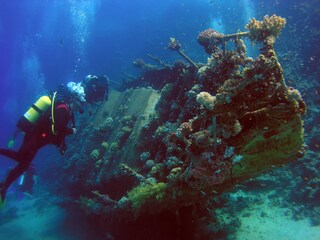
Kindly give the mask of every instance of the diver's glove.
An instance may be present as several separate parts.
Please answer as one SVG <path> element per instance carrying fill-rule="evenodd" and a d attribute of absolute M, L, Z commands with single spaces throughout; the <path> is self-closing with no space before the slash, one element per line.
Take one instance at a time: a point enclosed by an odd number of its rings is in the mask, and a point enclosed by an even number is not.
<path fill-rule="evenodd" d="M 14 138 L 11 138 L 8 142 L 7 147 L 9 148 L 13 148 L 15 144 L 15 142 Z"/>

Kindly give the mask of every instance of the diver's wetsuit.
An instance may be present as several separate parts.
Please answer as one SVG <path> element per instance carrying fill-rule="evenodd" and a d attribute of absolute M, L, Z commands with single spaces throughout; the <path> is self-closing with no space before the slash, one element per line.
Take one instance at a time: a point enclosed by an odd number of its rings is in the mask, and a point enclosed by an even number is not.
<path fill-rule="evenodd" d="M 27 170 L 30 164 L 34 158 L 39 149 L 46 145 L 50 144 L 54 144 L 61 148 L 65 146 L 65 141 L 64 143 L 65 136 L 73 133 L 73 129 L 68 127 L 68 124 L 71 119 L 73 122 L 73 113 L 69 107 L 64 103 L 58 103 L 55 107 L 54 114 L 56 135 L 52 134 L 52 129 L 51 114 L 46 114 L 40 118 L 33 130 L 25 134 L 22 145 L 18 151 L 14 151 L 5 149 L 0 149 L 0 154 L 8 157 L 18 162 L 17 166 L 11 170 L 6 179 L 1 187 L 1 197 L 4 199 L 7 190 L 12 183 Z"/>
<path fill-rule="evenodd" d="M 84 87 L 86 102 L 91 103 L 93 103 L 101 101 L 108 100 L 109 82 L 109 78 L 104 75 L 99 77 L 95 76 L 91 78 L 87 79 L 86 79 L 82 82 L 82 86 Z"/>

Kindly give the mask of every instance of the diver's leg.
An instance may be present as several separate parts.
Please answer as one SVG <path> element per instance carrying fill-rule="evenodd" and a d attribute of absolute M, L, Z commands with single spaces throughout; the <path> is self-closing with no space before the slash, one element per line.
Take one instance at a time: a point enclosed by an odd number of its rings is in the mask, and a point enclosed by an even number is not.
<path fill-rule="evenodd" d="M 18 162 L 20 162 L 21 158 L 20 160 L 21 154 L 20 156 L 19 152 L 11 150 L 4 149 L 0 149 L 0 154 L 7 157 L 12 159 Z"/>
<path fill-rule="evenodd" d="M 24 163 L 20 163 L 14 168 L 10 171 L 6 179 L 3 184 L 3 189 L 7 190 L 11 184 L 25 172 L 28 168 L 30 164 L 31 163 L 27 163 L 23 162 Z"/>
<path fill-rule="evenodd" d="M 5 149 L 0 149 L 0 154 L 7 157 L 12 159 L 18 162 L 23 161 L 24 156 L 24 152 L 28 153 L 30 151 L 37 151 L 38 145 L 36 135 L 32 134 L 26 134 L 23 140 L 23 142 L 18 151 L 16 151 Z"/>
<path fill-rule="evenodd" d="M 18 165 L 13 169 L 10 171 L 7 177 L 3 183 L 1 187 L 0 194 L 0 203 L 4 203 L 6 193 L 11 184 L 25 172 L 28 168 L 35 156 L 38 151 L 43 145 L 42 139 L 40 138 L 39 138 L 38 134 L 26 134 L 24 138 L 23 142 L 18 152 L 16 152 L 9 150 L 4 150 L 0 151 L 0 154 L 2 154 L 11 158 L 17 161 L 18 161 Z"/>
<path fill-rule="evenodd" d="M 6 194 L 7 190 L 13 182 L 21 176 L 28 168 L 36 153 L 37 152 L 27 152 L 29 153 L 22 152 L 18 152 L 23 156 L 18 156 L 18 159 L 20 159 L 24 158 L 23 161 L 21 160 L 17 166 L 10 171 L 7 177 L 3 183 L 1 187 L 1 201 L 3 202 L 5 199 Z"/>

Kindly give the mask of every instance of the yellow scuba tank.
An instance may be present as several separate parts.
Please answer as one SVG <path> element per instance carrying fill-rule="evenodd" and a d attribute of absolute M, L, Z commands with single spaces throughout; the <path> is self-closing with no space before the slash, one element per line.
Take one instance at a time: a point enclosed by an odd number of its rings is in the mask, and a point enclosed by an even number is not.
<path fill-rule="evenodd" d="M 18 121 L 17 126 L 19 128 L 23 131 L 25 132 L 30 131 L 37 122 L 44 112 L 46 112 L 49 107 L 51 106 L 52 102 L 49 96 L 43 96 L 38 99 Z"/>

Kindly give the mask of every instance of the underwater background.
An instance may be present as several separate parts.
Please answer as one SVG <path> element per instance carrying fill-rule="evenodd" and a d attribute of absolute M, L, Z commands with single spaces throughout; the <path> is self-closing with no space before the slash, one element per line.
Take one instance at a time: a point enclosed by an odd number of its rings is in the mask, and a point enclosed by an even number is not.
<path fill-rule="evenodd" d="M 0 147 L 5 147 L 15 129 L 16 122 L 31 104 L 49 91 L 55 90 L 59 84 L 71 81 L 81 82 L 87 74 L 106 75 L 111 79 L 111 89 L 118 89 L 128 75 L 137 77 L 142 73 L 131 63 L 138 58 L 146 58 L 147 54 L 151 54 L 171 64 L 180 57 L 166 48 L 170 37 L 177 38 L 182 45 L 184 52 L 196 62 L 206 62 L 209 56 L 197 42 L 197 35 L 209 27 L 225 34 L 242 31 L 251 18 L 262 19 L 266 15 L 276 15 L 286 18 L 287 23 L 274 46 L 287 83 L 299 90 L 308 107 L 307 114 L 303 116 L 306 154 L 298 160 L 236 186 L 226 194 L 214 200 L 216 211 L 212 215 L 212 222 L 202 228 L 211 228 L 214 233 L 211 237 L 189 236 L 193 239 L 320 239 L 320 164 L 319 159 L 320 137 L 319 127 L 320 55 L 320 2 L 316 0 L 232 0 L 228 1 L 216 0 L 159 0 L 44 0 L 13 0 L 0 2 L 0 64 Z M 15 185 L 10 188 L 7 205 L 0 213 L 0 239 L 121 239 L 134 239 L 131 235 L 115 237 L 111 229 L 103 230 L 103 224 L 99 225 L 94 216 L 86 215 L 85 210 L 65 200 L 78 194 L 65 194 L 72 188 L 82 187 L 67 183 L 65 175 L 72 174 L 65 171 L 66 156 L 61 157 L 54 147 L 47 147 L 41 150 L 33 162 L 37 171 L 38 179 L 33 196 L 18 195 Z M 2 180 L 10 167 L 16 166 L 14 162 L 0 156 L 0 175 Z M 256 48 L 246 39 L 247 55 L 256 58 L 259 54 Z M 82 126 L 93 120 L 86 114 L 78 117 Z M 137 235 L 142 239 L 161 239 L 144 229 L 135 230 L 148 232 L 149 236 Z M 72 150 L 77 150 L 75 146 L 80 139 L 72 138 L 68 140 Z M 180 223 L 177 227 L 186 232 L 187 227 Z"/>

